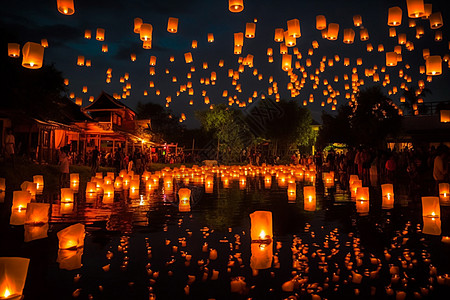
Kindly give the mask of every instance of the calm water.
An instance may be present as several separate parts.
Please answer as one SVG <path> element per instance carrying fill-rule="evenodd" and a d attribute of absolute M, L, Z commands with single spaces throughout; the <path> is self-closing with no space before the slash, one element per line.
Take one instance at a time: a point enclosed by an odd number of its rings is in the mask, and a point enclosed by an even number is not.
<path fill-rule="evenodd" d="M 8 224 L 11 204 L 11 192 L 7 191 L 5 203 L 1 203 L 1 243 L 0 256 L 19 256 L 31 258 L 24 294 L 26 299 L 92 299 L 150 299 L 153 294 L 158 299 L 283 299 L 293 295 L 308 299 L 314 294 L 329 299 L 353 298 L 364 299 L 369 297 L 390 299 L 403 290 L 409 299 L 419 295 L 431 299 L 437 299 L 444 293 L 450 292 L 450 279 L 445 280 L 443 276 L 450 273 L 450 245 L 441 242 L 441 237 L 421 233 L 422 220 L 420 198 L 411 199 L 396 190 L 394 210 L 382 210 L 380 190 L 376 187 L 370 190 L 370 214 L 359 215 L 347 191 L 338 186 L 325 189 L 321 181 L 317 181 L 317 211 L 309 212 L 303 210 L 303 182 L 297 182 L 297 198 L 295 202 L 288 202 L 286 188 L 279 188 L 274 178 L 271 189 L 264 189 L 263 177 L 248 177 L 246 189 L 240 189 L 237 180 L 226 189 L 216 178 L 213 194 L 206 193 L 202 185 L 191 185 L 191 212 L 179 212 L 176 192 L 168 195 L 163 193 L 163 188 L 142 195 L 138 200 L 130 200 L 124 192 L 116 193 L 114 204 L 102 204 L 99 198 L 95 203 L 86 204 L 82 193 L 76 197 L 76 203 L 72 213 L 61 215 L 57 193 L 50 191 L 37 197 L 37 201 L 52 203 L 52 214 L 47 237 L 24 243 L 24 226 L 12 226 Z M 250 214 L 256 210 L 269 210 L 273 213 L 274 253 L 276 261 L 271 268 L 254 272 L 250 267 Z M 58 263 L 58 240 L 55 234 L 61 229 L 77 222 L 86 224 L 85 247 L 68 255 L 68 260 Z M 449 207 L 441 207 L 442 235 L 450 235 Z M 230 280 L 243 276 L 246 284 L 241 294 L 230 292 Z M 282 285 L 292 279 L 293 291 L 282 291 Z M 351 282 L 355 271 L 363 276 L 360 283 Z M 398 277 L 390 274 L 390 266 L 399 266 Z M 217 259 L 209 259 L 210 248 L 217 250 Z M 175 182 L 175 191 L 184 184 Z M 391 255 L 389 261 L 385 256 L 385 249 Z M 193 255 L 189 263 L 186 258 L 186 254 Z M 71 265 L 73 270 L 60 269 Z"/>

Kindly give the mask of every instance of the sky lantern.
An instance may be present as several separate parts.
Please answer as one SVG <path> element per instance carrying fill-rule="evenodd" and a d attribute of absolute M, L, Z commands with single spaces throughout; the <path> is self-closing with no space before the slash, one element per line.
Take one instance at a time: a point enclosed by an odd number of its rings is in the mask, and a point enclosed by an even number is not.
<path fill-rule="evenodd" d="M 301 36 L 300 25 L 299 20 L 297 19 L 287 20 L 287 28 L 288 34 L 290 37 L 297 38 Z"/>
<path fill-rule="evenodd" d="M 137 18 L 134 19 L 134 33 L 140 33 L 140 28 L 143 23 L 143 20 L 142 19 L 137 17 Z"/>
<path fill-rule="evenodd" d="M 74 1 L 72 0 L 57 0 L 57 7 L 59 12 L 65 15 L 70 15 L 74 14 L 75 9 L 74 8 Z"/>
<path fill-rule="evenodd" d="M 438 55 L 434 55 L 436 56 L 428 56 L 426 59 L 426 75 L 438 75 L 442 74 L 442 60 L 440 56 Z"/>
<path fill-rule="evenodd" d="M 349 28 L 348 29 L 344 29 L 344 35 L 343 42 L 347 44 L 352 44 L 354 41 L 355 33 L 353 29 Z"/>
<path fill-rule="evenodd" d="M 239 12 L 243 11 L 244 7 L 243 0 L 229 0 L 229 11 L 235 13 L 239 13 Z"/>
<path fill-rule="evenodd" d="M 430 26 L 431 29 L 437 29 L 443 26 L 443 20 L 441 12 L 434 12 L 436 13 L 432 13 L 429 18 Z"/>
<path fill-rule="evenodd" d="M 108 52 L 108 45 L 107 44 L 103 44 L 102 46 L 102 50 L 101 51 L 105 53 Z"/>
<path fill-rule="evenodd" d="M 405 33 L 402 33 L 398 34 L 398 43 L 401 45 L 405 44 L 407 39 L 407 38 Z"/>
<path fill-rule="evenodd" d="M 0 287 L 0 299 L 23 299 L 22 295 L 23 289 L 25 285 L 29 263 L 31 259 L 19 257 L 0 257 L 0 274 L 2 274 L 1 278 Z"/>
<path fill-rule="evenodd" d="M 326 21 L 326 17 L 322 15 L 317 15 L 316 18 L 316 28 L 317 30 L 321 30 L 326 29 L 327 25 Z"/>
<path fill-rule="evenodd" d="M 105 29 L 101 28 L 97 28 L 96 33 L 96 40 L 100 41 L 104 41 L 105 37 Z"/>
<path fill-rule="evenodd" d="M 41 46 L 45 47 L 43 48 L 48 48 L 49 44 L 48 46 L 48 42 L 47 39 L 41 39 Z"/>
<path fill-rule="evenodd" d="M 362 19 L 361 15 L 354 15 L 353 18 L 353 22 L 355 27 L 358 27 L 362 25 Z"/>
<path fill-rule="evenodd" d="M 395 52 L 386 52 L 386 66 L 396 66 L 398 61 L 397 58 L 397 53 Z"/>
<path fill-rule="evenodd" d="M 20 44 L 16 43 L 8 43 L 8 56 L 11 57 L 19 57 L 20 55 Z"/>
<path fill-rule="evenodd" d="M 442 41 L 443 38 L 442 31 L 439 31 L 439 30 L 435 32 L 435 41 L 440 42 L 438 41 Z"/>
<path fill-rule="evenodd" d="M 143 41 L 151 40 L 152 38 L 152 34 L 153 28 L 151 24 L 143 23 L 140 27 L 140 39 Z"/>
<path fill-rule="evenodd" d="M 207 39 L 208 43 L 210 43 L 214 42 L 214 37 L 213 33 L 208 33 L 207 35 Z"/>
<path fill-rule="evenodd" d="M 392 28 L 389 28 L 389 37 L 396 37 L 397 33 L 396 34 L 396 29 L 394 27 L 390 27 Z"/>
<path fill-rule="evenodd" d="M 87 29 L 86 28 L 84 38 L 87 39 L 91 39 L 92 34 L 91 36 L 91 30 Z"/>
<path fill-rule="evenodd" d="M 425 3 L 424 6 L 424 10 L 425 12 L 423 16 L 422 15 L 422 19 L 428 19 L 429 17 L 432 13 L 432 4 L 430 3 Z"/>
<path fill-rule="evenodd" d="M 80 66 L 84 66 L 85 62 L 85 60 L 84 56 L 79 55 L 77 59 L 77 65 Z"/>
<path fill-rule="evenodd" d="M 149 40 L 143 41 L 143 46 L 142 44 L 143 49 L 147 49 L 147 50 L 152 48 L 152 41 L 150 38 Z"/>
<path fill-rule="evenodd" d="M 246 23 L 246 27 L 245 36 L 247 38 L 253 38 L 255 37 L 256 25 L 255 23 Z"/>
<path fill-rule="evenodd" d="M 288 31 L 285 31 L 284 33 L 284 37 L 285 45 L 288 47 L 292 47 L 296 45 L 296 38 L 292 36 L 290 36 Z"/>
<path fill-rule="evenodd" d="M 31 42 L 27 42 L 23 47 L 22 50 L 22 55 L 23 57 L 22 62 L 22 66 L 26 68 L 33 69 L 37 69 L 41 68 L 43 64 L 44 48 L 42 45 L 35 43 Z"/>
<path fill-rule="evenodd" d="M 192 49 L 196 49 L 198 45 L 198 44 L 197 40 L 192 40 L 191 47 Z"/>
<path fill-rule="evenodd" d="M 330 40 L 336 40 L 338 36 L 339 30 L 339 24 L 335 23 L 331 23 L 328 25 L 327 34 L 327 39 Z"/>
<path fill-rule="evenodd" d="M 193 61 L 192 53 L 190 52 L 188 52 L 184 54 L 186 64 L 187 63 L 192 63 Z"/>
<path fill-rule="evenodd" d="M 156 56 L 151 56 L 150 58 L 150 62 L 148 63 L 152 66 L 155 66 L 156 64 L 156 58 L 157 60 Z"/>
<path fill-rule="evenodd" d="M 389 8 L 388 13 L 388 25 L 391 26 L 400 26 L 402 21 L 402 10 L 400 7 L 396 6 L 397 7 L 393 7 Z"/>
<path fill-rule="evenodd" d="M 277 42 L 282 42 L 284 39 L 284 29 L 282 28 L 277 28 L 275 29 L 274 40 Z"/>
<path fill-rule="evenodd" d="M 132 53 L 130 55 L 131 62 L 132 60 L 133 62 L 136 61 L 136 54 Z"/>
<path fill-rule="evenodd" d="M 238 47 L 242 47 L 243 45 L 244 38 L 244 34 L 241 32 L 237 32 L 239 33 L 234 33 L 234 44 L 236 48 L 236 46 Z"/>
<path fill-rule="evenodd" d="M 168 20 L 167 31 L 170 33 L 177 33 L 178 27 L 178 18 L 171 17 L 170 16 Z"/>
<path fill-rule="evenodd" d="M 367 29 L 365 28 L 361 28 L 360 33 L 360 39 L 361 41 L 365 41 L 369 39 L 369 34 Z"/>
<path fill-rule="evenodd" d="M 422 17 L 425 13 L 425 9 L 423 0 L 406 0 L 407 4 L 407 6 L 408 16 L 411 18 L 417 18 Z"/>

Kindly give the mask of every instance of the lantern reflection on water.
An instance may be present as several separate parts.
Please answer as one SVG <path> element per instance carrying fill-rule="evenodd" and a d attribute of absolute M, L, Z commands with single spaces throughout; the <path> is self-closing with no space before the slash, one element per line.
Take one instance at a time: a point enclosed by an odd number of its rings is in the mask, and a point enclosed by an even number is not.
<path fill-rule="evenodd" d="M 46 224 L 33 225 L 35 224 L 25 224 L 24 229 L 24 242 L 29 242 L 38 239 L 42 239 L 48 237 L 47 233 L 49 228 L 49 223 L 44 223 Z"/>
<path fill-rule="evenodd" d="M 33 182 L 37 184 L 36 189 L 37 187 L 37 194 L 42 194 L 44 187 L 44 180 L 43 175 L 36 175 L 34 176 L 33 177 Z"/>
<path fill-rule="evenodd" d="M 241 190 L 246 188 L 246 176 L 244 175 L 240 175 L 239 178 L 239 187 Z"/>
<path fill-rule="evenodd" d="M 0 299 L 17 300 L 22 299 L 22 294 L 26 279 L 30 259 L 19 257 L 0 257 Z"/>
<path fill-rule="evenodd" d="M 48 223 L 49 218 L 48 217 L 49 212 L 50 204 L 46 203 L 28 203 L 27 206 L 26 213 L 25 224 L 35 224 L 33 225 Z"/>
<path fill-rule="evenodd" d="M 87 182 L 86 187 L 86 201 L 87 203 L 91 203 L 95 201 L 97 198 L 97 190 L 96 183 L 94 182 Z"/>
<path fill-rule="evenodd" d="M 59 269 L 72 270 L 80 268 L 81 268 L 82 264 L 81 261 L 83 253 L 83 248 L 78 248 L 73 250 L 69 250 L 59 249 L 58 252 L 57 261 L 59 264 Z"/>
<path fill-rule="evenodd" d="M 287 191 L 288 197 L 288 201 L 295 201 L 296 199 L 296 184 L 295 182 L 294 183 L 290 183 L 289 182 Z"/>
<path fill-rule="evenodd" d="M 140 180 L 138 179 L 132 179 L 131 181 L 130 179 L 129 197 L 131 199 L 138 199 L 139 197 L 139 192 Z"/>
<path fill-rule="evenodd" d="M 178 192 L 179 200 L 179 211 L 182 212 L 186 212 L 190 211 L 190 200 L 191 190 L 187 188 L 180 188 Z"/>

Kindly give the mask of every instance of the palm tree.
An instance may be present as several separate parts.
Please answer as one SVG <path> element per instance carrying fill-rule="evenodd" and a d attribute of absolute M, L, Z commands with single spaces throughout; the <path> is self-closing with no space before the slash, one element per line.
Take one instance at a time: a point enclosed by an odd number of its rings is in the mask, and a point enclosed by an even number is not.
<path fill-rule="evenodd" d="M 431 94 L 431 91 L 427 88 L 421 88 L 417 89 L 413 86 L 408 87 L 410 88 L 404 90 L 403 95 L 405 97 L 405 101 L 402 105 L 405 110 L 411 114 L 414 114 L 415 109 L 414 108 L 417 104 L 417 109 L 420 114 L 426 114 L 428 111 L 428 107 L 422 103 L 419 103 L 419 99 L 420 99 L 424 98 L 427 94 Z M 416 91 L 420 91 L 417 94 Z"/>

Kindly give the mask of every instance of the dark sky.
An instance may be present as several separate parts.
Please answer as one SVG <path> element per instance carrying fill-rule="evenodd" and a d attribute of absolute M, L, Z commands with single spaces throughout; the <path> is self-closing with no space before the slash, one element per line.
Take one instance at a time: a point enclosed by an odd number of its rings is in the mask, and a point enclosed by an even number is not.
<path fill-rule="evenodd" d="M 417 85 L 418 80 L 424 80 L 432 94 L 424 98 L 425 101 L 448 101 L 449 68 L 447 63 L 443 63 L 443 73 L 427 83 L 425 75 L 418 72 L 420 66 L 426 64 L 421 54 L 424 48 L 430 49 L 431 55 L 444 55 L 450 53 L 447 24 L 449 12 L 445 0 L 433 1 L 433 12 L 441 11 L 444 19 L 444 26 L 438 30 L 443 31 L 443 42 L 434 42 L 435 30 L 430 29 L 428 20 L 416 19 L 419 26 L 423 26 L 426 35 L 419 39 L 415 38 L 416 29 L 408 26 L 406 0 L 396 1 L 369 1 L 353 0 L 329 1 L 245 0 L 242 13 L 230 13 L 227 0 L 169 0 L 159 1 L 129 0 L 125 1 L 101 0 L 75 0 L 75 13 L 69 17 L 57 12 L 56 0 L 25 0 L 3 2 L 0 17 L 1 24 L 14 38 L 10 42 L 24 43 L 28 41 L 39 42 L 45 37 L 50 45 L 45 51 L 44 64 L 53 64 L 70 80 L 69 89 L 78 97 L 83 97 L 83 106 L 88 105 L 89 96 L 97 97 L 101 91 L 122 94 L 123 84 L 118 80 L 128 72 L 131 95 L 122 101 L 132 108 L 136 107 L 137 102 L 153 102 L 165 105 L 167 96 L 171 96 L 170 108 L 177 114 L 185 113 L 187 127 L 193 127 L 199 125 L 194 116 L 194 110 L 209 108 L 204 102 L 202 91 L 209 97 L 211 104 L 228 103 L 227 99 L 222 97 L 223 90 L 227 90 L 229 96 L 236 96 L 239 101 L 247 101 L 257 90 L 258 100 L 261 92 L 267 93 L 270 75 L 277 82 L 280 98 L 290 99 L 290 93 L 287 89 L 289 78 L 281 68 L 281 57 L 278 43 L 274 41 L 274 28 L 287 28 L 286 21 L 295 18 L 300 19 L 301 35 L 296 46 L 301 54 L 300 64 L 305 67 L 308 77 L 298 96 L 292 99 L 301 103 L 313 94 L 314 102 L 307 105 L 316 120 L 320 121 L 321 110 L 331 111 L 331 103 L 321 107 L 321 102 L 325 101 L 323 80 L 327 80 L 334 90 L 341 92 L 336 98 L 338 105 L 346 103 L 344 84 L 344 74 L 351 76 L 352 68 L 357 68 L 358 77 L 364 79 L 362 88 L 374 85 L 372 77 L 365 77 L 365 70 L 377 66 L 381 84 L 385 74 L 380 71 L 385 63 L 385 52 L 377 52 L 378 45 L 383 44 L 386 51 L 392 51 L 398 42 L 397 37 L 392 38 L 388 36 L 387 16 L 389 7 L 398 6 L 403 10 L 402 26 L 396 27 L 397 33 L 406 33 L 408 41 L 414 42 L 414 51 L 408 51 L 401 45 L 403 61 L 396 66 L 385 68 L 392 82 L 384 87 L 386 95 L 395 85 L 400 92 L 390 96 L 398 105 L 401 94 L 400 84 L 406 81 L 398 76 L 400 70 L 412 77 L 412 82 L 406 85 Z M 136 16 L 153 25 L 153 46 L 151 50 L 144 50 L 138 34 L 133 32 L 133 21 Z M 238 58 L 248 54 L 254 55 L 254 68 L 246 67 L 238 82 L 242 88 L 242 92 L 237 92 L 227 75 L 229 69 L 238 70 Z M 315 16 L 325 15 L 328 23 L 338 23 L 340 27 L 338 40 L 334 41 L 323 39 L 320 32 L 315 27 Z M 256 37 L 252 39 L 245 38 L 241 56 L 233 54 L 233 36 L 235 32 L 245 32 L 245 24 L 256 19 Z M 309 78 L 324 57 L 331 59 L 338 54 L 341 60 L 319 74 L 320 83 L 317 89 L 313 89 L 313 82 Z M 177 95 L 180 85 L 188 82 L 186 76 L 192 64 L 197 69 L 192 75 L 193 97 L 186 92 Z M 369 30 L 369 41 L 359 41 L 359 28 L 353 25 L 353 16 L 357 14 L 362 15 L 362 25 Z M 343 31 L 347 27 L 355 30 L 355 41 L 352 45 L 343 44 Z M 166 31 L 169 16 L 179 18 L 178 32 L 174 34 Z M 216 85 L 200 84 L 200 78 L 208 78 L 213 71 L 217 73 Z M 76 65 L 78 54 L 92 61 L 92 67 L 80 67 Z M 149 76 L 149 60 L 152 55 L 157 57 L 156 75 Z M 95 32 L 98 27 L 105 28 L 105 42 L 95 40 Z M 313 39 L 320 44 L 312 56 L 307 55 Z M 269 63 L 266 53 L 268 47 L 273 48 L 275 62 Z M 185 52 L 191 52 L 195 61 L 191 64 L 186 64 L 184 58 Z M 110 67 L 112 71 L 112 83 L 106 84 L 106 71 Z M 93 37 L 89 40 L 84 38 L 85 29 L 91 29 Z M 214 33 L 215 43 L 207 43 L 207 33 Z M 260 82 L 253 74 L 254 69 L 264 76 Z M 373 44 L 374 52 L 366 52 L 367 43 Z M 351 66 L 345 67 L 343 63 L 345 57 L 350 58 Z M 198 40 L 198 49 L 191 49 L 192 40 Z M 107 44 L 109 49 L 106 54 L 101 51 L 102 44 Z M 134 63 L 130 60 L 130 53 L 135 53 L 138 58 Z M 307 58 L 312 59 L 312 67 L 305 66 Z M 220 68 L 218 64 L 220 59 L 224 59 L 224 67 Z M 363 65 L 356 65 L 357 58 L 362 58 Z M 155 82 L 155 88 L 149 88 L 149 81 Z M 203 62 L 208 62 L 208 69 L 202 69 Z M 82 91 L 83 86 L 89 87 L 86 95 Z M 169 56 L 174 56 L 175 62 L 169 62 Z M 177 76 L 177 83 L 172 82 L 172 76 Z M 156 88 L 162 92 L 159 96 L 155 95 Z M 298 59 L 293 55 L 292 66 Z M 299 70 L 294 69 L 294 73 L 302 75 Z M 144 96 L 144 90 L 148 90 L 148 96 Z M 194 100 L 194 105 L 189 105 L 190 100 Z M 337 74 L 339 81 L 333 82 Z"/>

